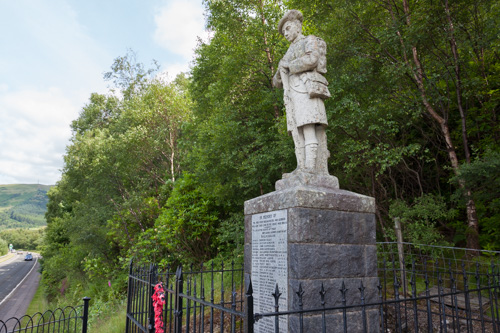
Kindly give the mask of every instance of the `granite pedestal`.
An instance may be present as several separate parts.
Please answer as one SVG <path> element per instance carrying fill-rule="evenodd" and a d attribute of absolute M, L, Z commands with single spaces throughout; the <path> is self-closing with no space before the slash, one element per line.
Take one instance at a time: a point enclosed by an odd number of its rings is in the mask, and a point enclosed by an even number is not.
<path fill-rule="evenodd" d="M 377 266 L 375 232 L 375 202 L 373 198 L 339 189 L 335 176 L 322 176 L 323 180 L 305 175 L 296 175 L 295 179 L 285 179 L 278 182 L 276 191 L 245 202 L 245 277 L 252 279 L 254 295 L 254 312 L 259 313 L 273 312 L 275 308 L 273 295 L 277 284 L 281 293 L 279 311 L 299 309 L 297 292 L 301 283 L 303 292 L 303 309 L 321 308 L 320 289 L 324 286 L 326 307 L 342 306 L 343 282 L 345 288 L 346 304 L 360 304 L 361 300 L 360 290 L 361 284 L 366 288 L 364 298 L 365 303 L 377 301 Z M 364 321 L 360 308 L 347 310 L 347 332 L 362 332 L 365 321 L 369 332 L 378 332 L 378 314 L 376 309 L 367 309 Z M 343 332 L 343 311 L 329 311 L 326 318 L 327 332 Z M 321 313 L 304 314 L 304 332 L 321 332 Z M 299 322 L 297 315 L 280 317 L 280 332 L 298 332 Z M 255 333 L 274 332 L 274 318 L 264 318 L 255 324 Z"/>

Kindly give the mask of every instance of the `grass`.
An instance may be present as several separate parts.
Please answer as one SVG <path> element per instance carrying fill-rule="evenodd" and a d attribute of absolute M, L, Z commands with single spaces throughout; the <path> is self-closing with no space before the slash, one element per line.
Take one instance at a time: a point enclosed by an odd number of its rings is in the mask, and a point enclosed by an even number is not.
<path fill-rule="evenodd" d="M 32 315 L 38 312 L 42 313 L 47 310 L 49 309 L 49 304 L 44 295 L 42 283 L 40 283 L 35 294 L 32 299 L 30 304 L 26 312 L 28 315 Z"/>
<path fill-rule="evenodd" d="M 121 333 L 125 331 L 126 321 L 126 301 L 124 301 L 109 308 L 109 310 L 104 312 L 94 321 L 90 323 L 89 328 L 89 333 Z"/>
<path fill-rule="evenodd" d="M 44 295 L 43 290 L 42 282 L 41 281 L 26 311 L 26 315 L 33 318 L 35 324 L 40 320 L 44 322 L 48 320 L 46 314 L 46 318 L 42 319 L 41 315 L 34 316 L 38 313 L 43 315 L 45 311 L 49 310 L 50 306 Z M 25 327 L 25 325 L 31 326 L 30 322 L 28 317 L 23 317 L 21 327 Z"/>
<path fill-rule="evenodd" d="M 126 317 L 126 299 L 106 302 L 99 300 L 91 300 L 89 311 L 89 324 L 88 333 L 121 333 L 125 331 Z M 37 313 L 43 313 L 48 310 L 53 310 L 62 306 L 61 304 L 49 303 L 45 297 L 44 290 L 43 280 L 42 280 L 28 308 L 26 313 L 31 316 Z M 79 304 L 71 304 L 74 305 L 81 305 Z"/>
<path fill-rule="evenodd" d="M 14 256 L 16 255 L 12 253 L 10 253 L 4 256 L 5 257 L 0 258 L 0 262 L 2 262 L 8 260 Z"/>

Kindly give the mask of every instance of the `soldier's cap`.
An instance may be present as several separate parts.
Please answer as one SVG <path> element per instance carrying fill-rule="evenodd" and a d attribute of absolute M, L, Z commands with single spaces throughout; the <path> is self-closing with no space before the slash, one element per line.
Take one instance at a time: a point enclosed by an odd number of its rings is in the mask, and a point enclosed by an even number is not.
<path fill-rule="evenodd" d="M 286 13 L 285 14 L 279 22 L 278 27 L 279 32 L 283 35 L 283 33 L 282 29 L 285 23 L 289 21 L 299 20 L 302 24 L 303 20 L 303 14 L 298 10 L 293 9 L 295 10 L 290 10 Z"/>

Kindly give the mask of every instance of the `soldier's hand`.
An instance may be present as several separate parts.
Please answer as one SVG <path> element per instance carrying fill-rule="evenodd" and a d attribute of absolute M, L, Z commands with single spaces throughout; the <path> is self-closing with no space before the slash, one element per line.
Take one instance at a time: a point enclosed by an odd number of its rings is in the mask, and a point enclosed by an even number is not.
<path fill-rule="evenodd" d="M 281 60 L 279 64 L 279 67 L 284 69 L 288 70 L 290 65 L 289 64 L 288 62 Z"/>

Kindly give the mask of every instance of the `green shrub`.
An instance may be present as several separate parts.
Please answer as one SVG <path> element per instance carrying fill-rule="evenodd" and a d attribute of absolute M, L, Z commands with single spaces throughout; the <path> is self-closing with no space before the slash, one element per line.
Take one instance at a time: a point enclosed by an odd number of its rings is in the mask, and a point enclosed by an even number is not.
<path fill-rule="evenodd" d="M 444 198 L 440 196 L 429 194 L 424 195 L 415 199 L 411 206 L 400 200 L 394 201 L 390 206 L 389 214 L 391 218 L 399 218 L 401 222 L 404 241 L 416 244 L 437 245 L 450 245 L 444 240 L 444 236 L 439 232 L 438 227 L 439 222 L 449 221 L 455 217 L 457 213 L 455 209 L 448 209 Z M 394 232 L 388 229 L 388 235 L 396 241 Z"/>
<path fill-rule="evenodd" d="M 498 250 L 500 247 L 500 234 L 497 229 L 500 224 L 500 152 L 488 149 L 482 158 L 477 158 L 469 164 L 465 163 L 460 166 L 460 174 L 452 179 L 452 182 L 465 181 L 471 191 L 474 200 L 476 205 L 480 231 L 479 238 L 481 247 L 486 250 Z M 455 198 L 462 204 L 465 204 L 465 196 L 466 190 L 461 189 L 456 192 Z M 464 234 L 471 231 L 466 229 L 462 226 Z"/>
<path fill-rule="evenodd" d="M 0 256 L 2 256 L 8 253 L 8 243 L 4 239 L 0 238 Z"/>
<path fill-rule="evenodd" d="M 14 249 L 35 250 L 39 250 L 44 238 L 45 230 L 45 226 L 40 228 L 28 229 L 23 228 L 11 229 L 0 231 L 0 238 L 4 240 L 9 244 L 13 244 Z"/>
<path fill-rule="evenodd" d="M 171 196 L 167 201 L 166 206 L 156 221 L 154 231 L 150 231 L 154 240 L 158 240 L 160 245 L 163 246 L 172 254 L 171 261 L 186 264 L 194 263 L 199 264 L 210 259 L 217 249 L 217 239 L 218 213 L 214 204 L 211 200 L 203 195 L 194 176 L 190 174 L 185 174 L 184 177 L 176 181 Z"/>

